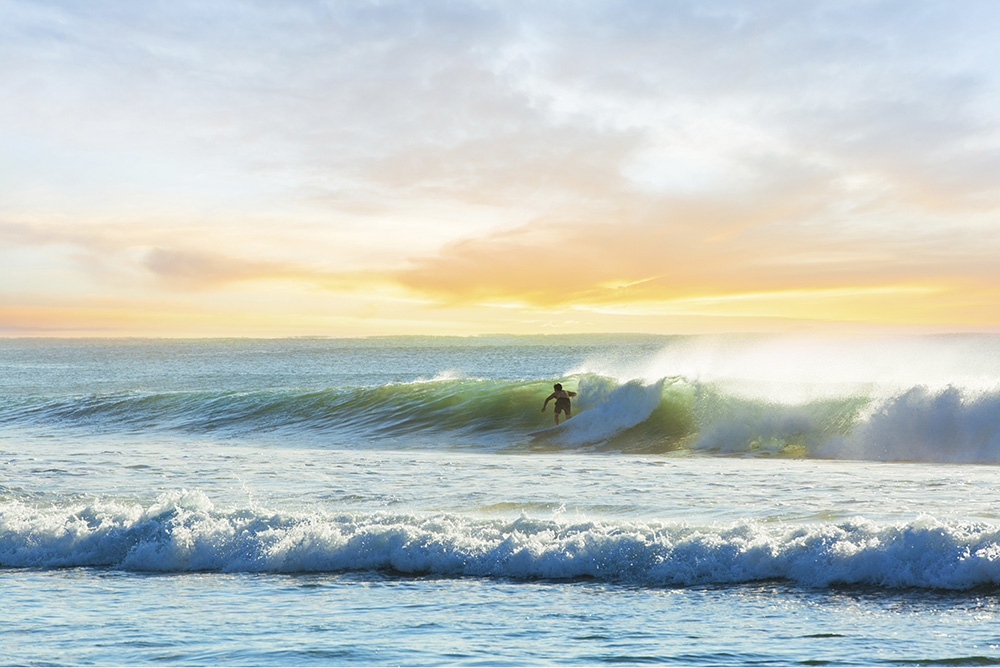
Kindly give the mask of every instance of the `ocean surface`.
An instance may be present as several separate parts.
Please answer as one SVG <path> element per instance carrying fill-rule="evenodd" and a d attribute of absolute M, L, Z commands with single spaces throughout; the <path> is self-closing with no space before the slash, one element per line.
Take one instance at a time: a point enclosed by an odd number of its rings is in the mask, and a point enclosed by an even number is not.
<path fill-rule="evenodd" d="M 1000 658 L 1000 336 L 978 335 L 883 338 L 592 336 L 235 340 L 0 339 L 0 665 L 704 665 L 992 665 Z M 556 381 L 575 393 L 572 419 L 553 430 L 552 404 L 540 410 Z"/>

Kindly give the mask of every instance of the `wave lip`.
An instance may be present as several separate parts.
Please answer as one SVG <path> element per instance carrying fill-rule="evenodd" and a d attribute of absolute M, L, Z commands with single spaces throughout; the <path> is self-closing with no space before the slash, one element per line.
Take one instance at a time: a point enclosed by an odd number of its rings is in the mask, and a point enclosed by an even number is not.
<path fill-rule="evenodd" d="M 833 524 L 776 526 L 747 522 L 723 526 L 664 523 L 542 520 L 522 517 L 513 520 L 479 519 L 447 515 L 428 516 L 372 514 L 281 513 L 249 508 L 220 511 L 200 492 L 179 491 L 163 495 L 151 506 L 99 500 L 91 504 L 43 507 L 16 501 L 0 503 L 0 566 L 11 568 L 99 567 L 132 571 L 185 572 L 336 572 L 375 570 L 399 573 L 529 580 L 583 578 L 648 587 L 738 584 L 779 579 L 803 586 L 865 585 L 879 587 L 959 590 L 1000 586 L 1000 529 L 983 524 L 942 523 L 926 516 L 909 523 L 882 524 L 860 519 Z"/>

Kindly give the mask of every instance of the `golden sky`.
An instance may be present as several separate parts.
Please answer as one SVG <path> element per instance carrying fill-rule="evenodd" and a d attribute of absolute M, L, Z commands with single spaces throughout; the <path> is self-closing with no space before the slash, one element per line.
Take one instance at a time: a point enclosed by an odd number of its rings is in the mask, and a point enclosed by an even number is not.
<path fill-rule="evenodd" d="M 904 0 L 601 2 L 169 2 L 8 0 L 0 12 L 0 336 L 255 336 L 614 332 L 664 333 L 892 329 L 932 331 L 1000 331 L 1000 3 Z"/>

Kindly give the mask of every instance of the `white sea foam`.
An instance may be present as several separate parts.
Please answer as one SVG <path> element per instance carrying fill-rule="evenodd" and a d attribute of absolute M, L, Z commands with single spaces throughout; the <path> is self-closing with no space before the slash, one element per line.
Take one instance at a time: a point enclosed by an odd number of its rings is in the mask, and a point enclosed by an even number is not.
<path fill-rule="evenodd" d="M 14 500 L 0 504 L 0 566 L 43 568 L 85 566 L 137 571 L 306 572 L 381 570 L 411 574 L 527 579 L 589 578 L 648 586 L 742 583 L 778 579 L 809 586 L 860 584 L 888 587 L 959 589 L 1000 585 L 1000 532 L 993 526 L 939 521 L 926 516 L 910 523 L 882 524 L 862 519 L 835 523 L 800 525 L 767 525 L 749 521 L 717 526 L 632 522 L 572 521 L 531 519 L 489 520 L 447 515 L 276 513 L 244 508 L 221 511 L 199 492 L 168 493 L 148 507 L 117 502 L 97 502 L 87 505 L 41 507 Z"/>

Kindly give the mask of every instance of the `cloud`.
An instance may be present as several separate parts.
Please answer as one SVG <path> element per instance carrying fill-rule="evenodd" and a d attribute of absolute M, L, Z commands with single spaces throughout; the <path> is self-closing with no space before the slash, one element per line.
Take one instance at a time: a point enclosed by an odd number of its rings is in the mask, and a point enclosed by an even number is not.
<path fill-rule="evenodd" d="M 143 284 L 153 287 L 148 278 L 154 278 L 161 288 L 169 290 L 201 290 L 221 287 L 226 284 L 248 280 L 293 278 L 315 281 L 329 279 L 318 272 L 293 263 L 264 259 L 253 259 L 224 254 L 204 249 L 155 245 L 171 235 L 160 228 L 135 224 L 103 225 L 84 225 L 65 221 L 59 224 L 0 223 L 0 238 L 5 244 L 4 252 L 30 254 L 40 258 L 61 258 L 64 266 L 70 263 L 78 273 L 78 283 L 91 282 L 106 289 L 110 286 Z M 32 290 L 50 288 L 42 284 L 31 285 Z M 62 290 L 69 290 L 69 286 L 62 285 Z"/>
<path fill-rule="evenodd" d="M 231 282 L 265 278 L 275 278 L 292 275 L 292 268 L 276 263 L 244 260 L 201 251 L 189 251 L 176 249 L 154 248 L 144 255 L 143 266 L 158 278 L 174 285 L 203 288 Z"/>
<path fill-rule="evenodd" d="M 331 271 L 306 264 L 245 258 L 202 250 L 156 247 L 142 254 L 141 265 L 165 287 L 171 290 L 208 290 L 219 289 L 231 284 L 252 281 L 283 281 L 308 285 L 321 290 L 341 293 L 373 291 L 391 292 L 395 289 L 391 280 L 381 272 L 373 270 L 341 271 Z"/>
<path fill-rule="evenodd" d="M 997 282 L 1000 134 L 996 26 L 1000 7 L 992 2 L 945 3 L 915 0 L 720 2 L 404 2 L 87 3 L 11 1 L 0 9 L 0 110 L 0 211 L 6 256 L 25 266 L 40 252 L 112 295 L 135 286 L 181 294 L 278 279 L 335 290 L 407 291 L 445 305 L 522 304 L 532 308 L 597 308 L 642 311 L 663 303 L 733 304 L 739 294 L 763 309 L 773 295 L 906 293 L 982 301 Z"/>

